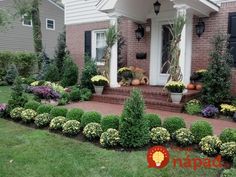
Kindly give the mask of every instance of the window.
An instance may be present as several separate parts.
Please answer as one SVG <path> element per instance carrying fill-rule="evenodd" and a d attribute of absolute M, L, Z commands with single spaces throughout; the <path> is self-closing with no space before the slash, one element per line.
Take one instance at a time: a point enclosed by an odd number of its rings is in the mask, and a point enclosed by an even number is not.
<path fill-rule="evenodd" d="M 230 34 L 229 43 L 231 50 L 231 54 L 233 55 L 234 63 L 234 67 L 236 67 L 236 12 L 232 12 L 234 13 L 229 13 L 229 20 L 228 33 Z"/>
<path fill-rule="evenodd" d="M 51 30 L 55 30 L 55 20 L 51 19 L 46 19 L 46 29 Z"/>
<path fill-rule="evenodd" d="M 106 46 L 106 30 L 97 30 L 92 32 L 92 58 L 94 58 L 96 60 L 97 64 L 104 64 L 104 63 L 103 59 Z"/>
<path fill-rule="evenodd" d="M 32 27 L 32 20 L 30 16 L 25 14 L 25 15 L 22 16 L 22 24 L 23 26 L 27 26 Z"/>

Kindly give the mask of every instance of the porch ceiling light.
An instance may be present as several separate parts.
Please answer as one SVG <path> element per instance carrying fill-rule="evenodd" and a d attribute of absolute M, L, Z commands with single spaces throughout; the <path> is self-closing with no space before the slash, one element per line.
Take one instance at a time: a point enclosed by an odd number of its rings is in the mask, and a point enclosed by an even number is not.
<path fill-rule="evenodd" d="M 154 12 L 157 14 L 155 15 L 158 15 L 160 11 L 161 4 L 158 0 L 153 4 L 154 8 Z"/>
<path fill-rule="evenodd" d="M 138 24 L 138 27 L 135 31 L 136 38 L 139 42 L 144 36 L 144 29 L 142 25 Z"/>
<path fill-rule="evenodd" d="M 198 24 L 194 27 L 196 27 L 196 33 L 198 36 L 199 37 L 204 33 L 205 29 L 205 24 L 200 17 Z"/>

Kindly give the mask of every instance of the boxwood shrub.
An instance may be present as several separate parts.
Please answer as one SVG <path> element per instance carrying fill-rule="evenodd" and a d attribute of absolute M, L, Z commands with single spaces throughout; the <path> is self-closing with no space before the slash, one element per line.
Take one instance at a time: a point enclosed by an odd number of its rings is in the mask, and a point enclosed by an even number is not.
<path fill-rule="evenodd" d="M 52 110 L 50 111 L 50 115 L 53 117 L 58 117 L 59 116 L 66 117 L 66 115 L 68 111 L 66 108 L 60 107 L 56 107 L 52 108 Z"/>
<path fill-rule="evenodd" d="M 106 131 L 110 128 L 118 130 L 119 129 L 119 125 L 120 117 L 116 115 L 107 115 L 109 116 L 104 116 L 101 120 L 101 124 L 103 131 Z"/>
<path fill-rule="evenodd" d="M 150 129 L 158 127 L 161 127 L 161 122 L 162 124 L 160 116 L 155 114 L 145 114 L 144 116 L 146 120 L 147 118 L 149 129 Z"/>
<path fill-rule="evenodd" d="M 46 113 L 50 113 L 51 109 L 52 111 L 53 106 L 48 104 L 44 104 L 44 105 L 39 106 L 37 110 L 37 113 L 40 114 Z"/>
<path fill-rule="evenodd" d="M 88 112 L 84 113 L 82 117 L 81 118 L 81 127 L 85 127 L 87 124 L 92 123 L 100 123 L 101 121 L 101 117 L 102 117 L 100 113 L 96 112 L 92 111 L 94 112 Z"/>
<path fill-rule="evenodd" d="M 167 129 L 170 134 L 172 134 L 176 131 L 181 128 L 185 128 L 186 126 L 186 125 L 183 118 L 179 117 L 170 117 L 166 119 L 165 119 L 163 123 L 163 127 Z"/>
<path fill-rule="evenodd" d="M 236 129 L 228 128 L 227 128 L 223 130 L 220 135 L 220 139 L 223 143 L 230 142 L 234 142 L 232 141 L 236 142 Z"/>
<path fill-rule="evenodd" d="M 35 111 L 37 111 L 38 108 L 41 104 L 39 102 L 35 101 L 30 101 L 26 103 L 24 107 L 26 109 L 31 109 Z"/>
<path fill-rule="evenodd" d="M 193 122 L 191 125 L 190 129 L 195 139 L 195 142 L 198 143 L 200 142 L 203 137 L 204 139 L 204 137 L 209 135 L 213 135 L 213 129 L 211 125 L 211 124 L 206 121 L 200 120 Z"/>
<path fill-rule="evenodd" d="M 69 120 L 76 120 L 80 122 L 81 122 L 81 118 L 84 113 L 84 111 L 83 110 L 78 108 L 74 108 L 74 109 L 69 110 L 66 115 L 66 118 Z"/>

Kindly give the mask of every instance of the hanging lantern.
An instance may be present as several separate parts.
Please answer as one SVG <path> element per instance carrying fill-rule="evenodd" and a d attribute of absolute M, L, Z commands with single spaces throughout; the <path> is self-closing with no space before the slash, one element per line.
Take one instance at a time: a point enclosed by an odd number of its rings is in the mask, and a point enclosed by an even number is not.
<path fill-rule="evenodd" d="M 138 24 L 138 27 L 135 31 L 136 38 L 139 42 L 144 36 L 144 27 L 143 29 L 142 25 Z"/>
<path fill-rule="evenodd" d="M 199 19 L 199 21 L 197 25 L 196 26 L 196 33 L 198 36 L 199 37 L 204 33 L 205 29 L 205 23 L 201 20 L 203 19 Z"/>
<path fill-rule="evenodd" d="M 154 12 L 157 14 L 155 15 L 158 15 L 160 11 L 161 4 L 158 0 L 153 4 L 154 8 Z"/>

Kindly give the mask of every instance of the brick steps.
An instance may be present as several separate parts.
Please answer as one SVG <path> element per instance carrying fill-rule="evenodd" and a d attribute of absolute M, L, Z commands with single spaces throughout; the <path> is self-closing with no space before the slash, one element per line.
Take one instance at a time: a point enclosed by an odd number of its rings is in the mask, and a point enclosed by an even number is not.
<path fill-rule="evenodd" d="M 138 87 L 142 92 L 145 101 L 146 107 L 152 109 L 156 109 L 165 111 L 178 112 L 182 112 L 183 110 L 184 104 L 188 101 L 196 97 L 199 92 L 197 91 L 188 91 L 188 92 L 184 94 L 181 104 L 173 104 L 171 101 L 167 92 L 163 90 L 163 87 L 162 87 L 140 86 L 142 87 Z M 112 88 L 106 87 L 108 88 L 105 88 L 103 93 L 102 95 L 98 95 L 94 94 L 92 100 L 94 101 L 107 103 L 116 104 L 124 104 L 124 102 L 130 95 L 130 93 L 133 88 L 134 87 L 128 87 Z"/>

